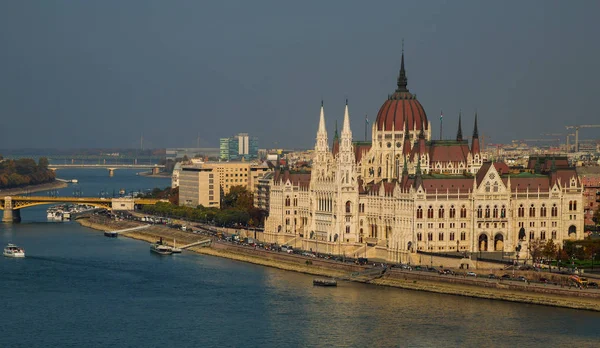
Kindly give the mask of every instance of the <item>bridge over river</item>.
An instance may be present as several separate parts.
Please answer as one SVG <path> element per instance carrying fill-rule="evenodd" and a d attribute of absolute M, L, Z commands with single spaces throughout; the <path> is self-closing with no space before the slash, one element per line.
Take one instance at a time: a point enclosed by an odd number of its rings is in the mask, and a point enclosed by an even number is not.
<path fill-rule="evenodd" d="M 51 164 L 47 167 L 52 170 L 55 171 L 59 169 L 80 169 L 84 168 L 91 169 L 107 169 L 110 176 L 114 176 L 114 171 L 118 169 L 150 169 L 152 172 L 152 174 L 158 174 L 166 166 L 157 164 L 88 164 L 82 163 L 78 164 L 74 163 L 75 164 Z"/>
<path fill-rule="evenodd" d="M 152 205 L 164 200 L 141 198 L 106 198 L 84 197 L 61 197 L 39 196 L 5 196 L 0 198 L 0 209 L 4 210 L 2 222 L 17 222 L 21 220 L 20 213 L 21 209 L 33 206 L 47 204 L 73 203 L 74 204 L 86 204 L 110 210 L 133 210 L 137 207 L 145 205 Z"/>

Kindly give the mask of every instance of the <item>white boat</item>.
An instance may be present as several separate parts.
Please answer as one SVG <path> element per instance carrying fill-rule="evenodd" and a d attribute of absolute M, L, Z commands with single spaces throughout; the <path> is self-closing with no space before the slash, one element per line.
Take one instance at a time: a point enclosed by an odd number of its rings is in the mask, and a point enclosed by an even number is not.
<path fill-rule="evenodd" d="M 25 257 L 25 253 L 24 249 L 13 244 L 10 243 L 4 248 L 3 255 L 7 257 L 21 258 Z"/>
<path fill-rule="evenodd" d="M 165 245 L 157 243 L 153 244 L 152 244 L 150 249 L 151 251 L 161 255 L 170 255 L 174 252 L 173 251 L 172 247 Z"/>
<path fill-rule="evenodd" d="M 173 252 L 173 248 L 167 245 L 163 244 L 162 238 L 161 236 L 160 240 L 150 246 L 150 251 L 162 255 L 171 255 Z"/>

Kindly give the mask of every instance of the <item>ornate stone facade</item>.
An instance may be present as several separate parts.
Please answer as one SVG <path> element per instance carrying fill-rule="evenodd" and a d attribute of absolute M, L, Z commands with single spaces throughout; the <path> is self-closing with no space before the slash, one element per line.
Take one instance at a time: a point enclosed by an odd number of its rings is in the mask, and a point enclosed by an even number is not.
<path fill-rule="evenodd" d="M 322 104 L 311 173 L 276 172 L 270 184 L 270 212 L 265 224 L 265 238 L 270 242 L 293 245 L 302 249 L 356 257 L 378 258 L 393 262 L 413 262 L 417 251 L 440 252 L 501 252 L 524 259 L 532 240 L 552 240 L 560 245 L 564 239 L 583 239 L 583 188 L 573 168 L 552 166 L 544 171 L 539 166 L 514 171 L 503 163 L 484 162 L 480 152 L 476 117 L 471 148 L 463 138 L 460 120 L 456 140 L 431 141 L 430 125 L 422 108 L 406 88 L 406 77 L 403 57 L 397 91 L 382 107 L 405 109 L 401 102 L 410 102 L 415 113 L 406 112 L 396 119 L 398 113 L 380 112 L 372 130 L 373 144 L 353 142 L 347 102 L 345 108 L 343 126 L 339 138 L 336 131 L 331 151 L 325 126 L 324 108 Z M 397 129 L 398 124 L 404 124 L 403 128 Z"/>

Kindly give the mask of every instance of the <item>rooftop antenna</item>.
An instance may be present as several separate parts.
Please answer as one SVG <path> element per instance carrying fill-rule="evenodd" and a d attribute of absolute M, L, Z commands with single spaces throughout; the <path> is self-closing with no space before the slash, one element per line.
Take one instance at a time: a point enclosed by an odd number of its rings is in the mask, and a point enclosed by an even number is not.
<path fill-rule="evenodd" d="M 143 147 L 143 132 L 141 135 L 140 142 L 140 146 L 141 150 L 145 149 Z"/>
<path fill-rule="evenodd" d="M 364 138 L 366 143 L 367 139 L 367 130 L 369 122 L 367 114 L 365 116 L 365 136 Z"/>
<path fill-rule="evenodd" d="M 443 128 L 443 110 L 441 110 L 440 119 L 440 140 L 442 140 L 443 132 L 442 134 Z"/>

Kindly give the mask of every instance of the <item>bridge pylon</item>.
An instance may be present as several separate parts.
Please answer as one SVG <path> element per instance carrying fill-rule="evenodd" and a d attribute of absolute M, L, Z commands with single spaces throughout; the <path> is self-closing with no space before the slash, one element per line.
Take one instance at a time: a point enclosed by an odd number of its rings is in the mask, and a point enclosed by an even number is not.
<path fill-rule="evenodd" d="M 12 205 L 12 201 L 11 197 L 6 196 L 4 201 L 4 205 L 3 216 L 2 222 L 10 223 L 15 222 L 19 222 L 21 221 L 20 210 L 14 210 Z"/>

